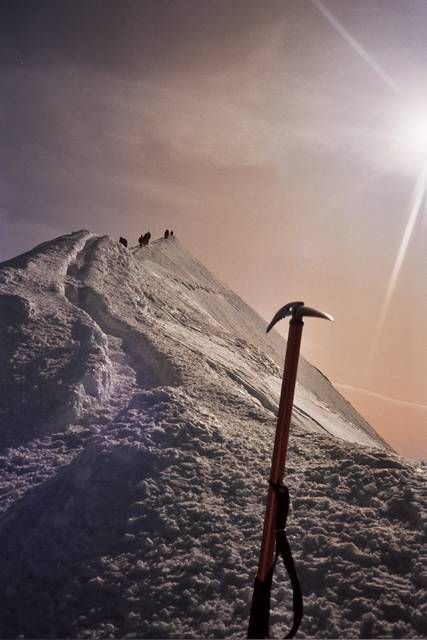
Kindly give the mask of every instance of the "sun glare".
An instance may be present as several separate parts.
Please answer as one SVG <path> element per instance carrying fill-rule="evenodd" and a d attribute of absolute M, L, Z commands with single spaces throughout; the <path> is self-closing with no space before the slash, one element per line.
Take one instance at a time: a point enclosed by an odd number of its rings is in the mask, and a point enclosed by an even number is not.
<path fill-rule="evenodd" d="M 427 120 L 415 120 L 409 123 L 407 130 L 408 143 L 412 146 L 427 154 Z"/>
<path fill-rule="evenodd" d="M 400 144 L 406 148 L 407 150 L 417 154 L 422 154 L 427 158 L 427 114 L 425 118 L 415 116 L 404 118 L 399 128 L 398 135 Z"/>

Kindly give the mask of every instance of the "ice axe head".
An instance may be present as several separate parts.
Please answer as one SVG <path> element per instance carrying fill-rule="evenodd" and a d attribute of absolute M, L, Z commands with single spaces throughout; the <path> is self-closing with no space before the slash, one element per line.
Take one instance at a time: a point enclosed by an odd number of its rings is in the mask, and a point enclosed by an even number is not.
<path fill-rule="evenodd" d="M 278 321 L 290 315 L 292 320 L 301 321 L 304 316 L 316 317 L 326 319 L 330 321 L 334 321 L 333 317 L 330 314 L 319 311 L 304 305 L 304 302 L 298 301 L 296 302 L 292 302 L 285 305 L 277 312 L 268 326 L 266 332 L 268 333 Z"/>

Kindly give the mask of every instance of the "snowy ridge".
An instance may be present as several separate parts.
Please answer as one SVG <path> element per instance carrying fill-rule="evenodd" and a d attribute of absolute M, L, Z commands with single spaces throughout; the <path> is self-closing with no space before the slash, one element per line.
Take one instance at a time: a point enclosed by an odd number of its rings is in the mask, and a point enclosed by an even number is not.
<path fill-rule="evenodd" d="M 265 336 L 265 322 L 182 248 L 177 239 L 157 240 L 148 247 L 127 249 L 109 239 L 82 231 L 42 244 L 31 252 L 0 265 L 0 345 L 2 394 L 0 408 L 0 543 L 3 608 L 0 614 L 0 637 L 244 637 L 262 526 L 263 508 L 284 356 L 284 342 L 277 334 Z M 425 633 L 427 577 L 422 547 L 425 530 L 425 471 L 418 465 L 398 457 L 316 368 L 301 360 L 286 477 L 294 504 L 288 525 L 307 606 L 299 637 L 423 637 Z M 289 591 L 285 580 L 273 595 L 273 623 L 289 621 Z"/>
<path fill-rule="evenodd" d="M 196 260 L 177 243 L 168 244 L 161 241 L 152 245 L 148 257 L 144 250 L 136 250 L 136 257 L 141 256 L 147 269 L 154 275 L 159 275 L 158 264 L 163 268 L 163 277 L 175 281 L 180 292 L 180 299 L 186 298 L 187 308 L 196 307 L 209 322 L 206 326 L 206 332 L 201 335 L 199 325 L 202 318 L 198 317 L 194 326 L 186 322 L 178 329 L 175 316 L 170 329 L 172 336 L 180 332 L 187 345 L 191 344 L 214 366 L 223 367 L 228 375 L 269 408 L 273 405 L 277 409 L 282 374 L 285 343 L 277 333 L 265 334 L 266 322 L 234 293 L 219 282 Z M 306 426 L 340 436 L 347 440 L 370 445 L 390 447 L 336 390 L 320 371 L 301 358 L 298 377 L 300 382 L 296 394 L 296 413 L 305 417 Z M 221 338 L 212 345 L 212 335 Z M 186 295 L 185 289 L 191 291 L 190 295 Z M 266 366 L 268 358 L 271 362 Z"/>
<path fill-rule="evenodd" d="M 3 392 L 0 403 L 0 414 L 2 418 L 2 444 L 18 442 L 29 437 L 41 429 L 45 432 L 69 424 L 86 410 L 102 401 L 108 394 L 110 384 L 107 347 L 105 337 L 94 322 L 77 308 L 71 307 L 64 297 L 64 280 L 68 269 L 87 240 L 88 232 L 75 233 L 72 242 L 64 238 L 55 243 L 47 243 L 22 256 L 3 264 L 0 273 L 0 311 L 2 318 L 1 334 L 2 345 L 0 379 Z"/>

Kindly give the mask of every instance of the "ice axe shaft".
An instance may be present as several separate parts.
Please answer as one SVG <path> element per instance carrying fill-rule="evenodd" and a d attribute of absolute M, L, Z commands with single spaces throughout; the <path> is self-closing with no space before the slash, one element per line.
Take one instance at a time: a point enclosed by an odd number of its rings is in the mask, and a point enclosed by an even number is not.
<path fill-rule="evenodd" d="M 270 593 L 274 563 L 273 557 L 279 528 L 277 523 L 279 491 L 285 489 L 282 483 L 284 474 L 294 395 L 296 382 L 304 316 L 318 317 L 334 321 L 330 315 L 305 306 L 303 302 L 292 302 L 281 308 L 276 314 L 267 329 L 267 333 L 281 319 L 291 315 L 279 406 L 275 439 L 269 482 L 267 501 L 258 569 L 254 587 L 248 632 L 248 638 L 269 638 L 269 625 Z M 297 578 L 299 594 L 296 598 L 294 589 L 294 624 L 290 633 L 287 637 L 292 637 L 298 628 L 302 613 L 302 598 Z M 295 600 L 299 600 L 299 615 L 296 616 Z"/>
<path fill-rule="evenodd" d="M 275 520 L 277 504 L 277 493 L 274 488 L 283 482 L 289 434 L 290 423 L 295 389 L 302 332 L 304 324 L 302 320 L 290 320 L 283 378 L 282 381 L 276 432 L 270 475 L 267 503 L 257 577 L 261 581 L 265 580 L 272 564 L 275 542 Z"/>

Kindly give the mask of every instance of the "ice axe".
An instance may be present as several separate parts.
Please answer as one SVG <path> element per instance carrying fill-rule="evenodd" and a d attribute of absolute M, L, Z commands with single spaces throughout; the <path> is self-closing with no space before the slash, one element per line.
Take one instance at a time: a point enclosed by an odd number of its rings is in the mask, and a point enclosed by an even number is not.
<path fill-rule="evenodd" d="M 286 638 L 293 638 L 300 624 L 303 613 L 302 593 L 285 532 L 287 514 L 289 505 L 289 492 L 283 481 L 297 371 L 303 325 L 303 317 L 307 316 L 321 318 L 334 321 L 330 315 L 306 306 L 301 302 L 292 302 L 283 306 L 275 315 L 267 328 L 268 333 L 278 321 L 291 315 L 290 322 L 275 439 L 270 475 L 266 509 L 258 569 L 253 592 L 247 638 L 269 638 L 270 595 L 273 574 L 278 555 L 282 557 L 293 587 L 293 610 L 294 616 L 293 625 Z"/>

